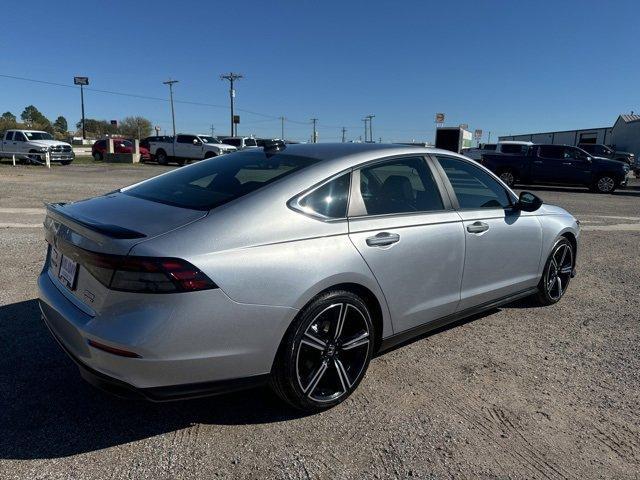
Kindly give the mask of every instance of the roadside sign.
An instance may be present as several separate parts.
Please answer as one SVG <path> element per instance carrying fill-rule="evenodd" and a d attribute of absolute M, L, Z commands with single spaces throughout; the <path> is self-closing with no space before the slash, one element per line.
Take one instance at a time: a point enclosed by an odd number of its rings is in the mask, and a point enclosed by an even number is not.
<path fill-rule="evenodd" d="M 111 120 L 110 123 L 111 125 L 116 126 L 118 125 L 118 121 L 116 120 Z"/>
<path fill-rule="evenodd" d="M 233 118 L 233 123 L 235 124 L 239 124 L 240 122 L 240 116 L 238 115 L 234 115 Z"/>
<path fill-rule="evenodd" d="M 476 140 L 480 140 L 482 137 L 483 133 L 482 129 L 476 129 L 474 132 L 474 137 Z"/>
<path fill-rule="evenodd" d="M 77 85 L 82 85 L 84 86 L 89 85 L 89 81 L 88 77 L 74 77 L 74 84 Z"/>
<path fill-rule="evenodd" d="M 435 118 L 435 122 L 439 124 L 443 124 L 445 121 L 445 114 L 443 113 L 436 113 Z"/>

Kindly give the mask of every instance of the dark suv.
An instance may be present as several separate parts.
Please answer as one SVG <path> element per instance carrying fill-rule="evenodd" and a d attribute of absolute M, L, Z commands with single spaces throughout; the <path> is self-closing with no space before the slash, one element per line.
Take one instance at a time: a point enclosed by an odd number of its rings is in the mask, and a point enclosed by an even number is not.
<path fill-rule="evenodd" d="M 635 156 L 632 152 L 617 151 L 606 145 L 600 144 L 588 144 L 582 143 L 577 146 L 593 156 L 626 162 L 629 166 L 634 166 L 635 162 Z"/>

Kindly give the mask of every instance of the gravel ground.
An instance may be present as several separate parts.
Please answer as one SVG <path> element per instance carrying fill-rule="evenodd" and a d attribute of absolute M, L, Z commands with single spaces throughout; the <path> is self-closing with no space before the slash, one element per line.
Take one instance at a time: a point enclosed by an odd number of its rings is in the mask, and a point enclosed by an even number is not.
<path fill-rule="evenodd" d="M 577 275 L 563 300 L 555 306 L 535 309 L 523 302 L 485 314 L 422 338 L 375 359 L 356 394 L 335 409 L 318 415 L 302 416 L 279 403 L 266 389 L 206 399 L 165 404 L 123 401 L 106 395 L 85 384 L 40 322 L 36 300 L 36 278 L 44 258 L 42 202 L 79 199 L 114 189 L 166 170 L 171 167 L 84 165 L 52 168 L 12 167 L 0 165 L 0 474 L 0 479 L 27 478 L 280 478 L 285 479 L 408 478 L 640 478 L 640 330 L 638 310 L 640 223 L 640 181 L 613 195 L 594 195 L 580 189 L 532 188 L 549 203 L 561 204 L 584 222 Z"/>

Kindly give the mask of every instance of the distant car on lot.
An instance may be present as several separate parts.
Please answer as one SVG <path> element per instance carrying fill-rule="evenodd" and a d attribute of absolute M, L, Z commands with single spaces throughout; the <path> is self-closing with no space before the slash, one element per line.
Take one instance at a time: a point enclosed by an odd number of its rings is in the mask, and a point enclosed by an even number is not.
<path fill-rule="evenodd" d="M 629 171 L 629 166 L 622 162 L 591 156 L 583 150 L 577 147 L 565 145 L 550 145 L 543 144 L 530 146 L 525 154 L 484 154 L 481 163 L 499 176 L 507 185 L 512 186 L 517 183 L 533 184 L 583 185 L 595 192 L 604 193 L 610 193 L 620 186 L 626 185 Z"/>
<path fill-rule="evenodd" d="M 461 154 L 466 156 L 472 159 L 477 161 L 481 160 L 483 154 L 491 153 L 495 153 L 497 144 L 492 144 L 486 143 L 488 144 L 481 144 L 475 148 L 464 148 L 461 150 Z"/>
<path fill-rule="evenodd" d="M 140 146 L 145 148 L 150 151 L 150 142 L 171 142 L 173 141 L 173 137 L 164 135 L 166 136 L 150 136 L 145 138 L 140 141 Z"/>
<path fill-rule="evenodd" d="M 258 147 L 258 143 L 257 143 L 256 139 L 249 137 L 236 136 L 234 137 L 223 137 L 221 140 L 225 143 L 233 146 L 240 150 L 247 148 L 251 148 Z"/>
<path fill-rule="evenodd" d="M 635 166 L 635 157 L 634 153 L 621 151 L 617 151 L 603 144 L 579 144 L 578 147 L 584 150 L 593 156 L 622 161 L 631 166 Z"/>
<path fill-rule="evenodd" d="M 150 141 L 150 148 L 152 157 L 160 164 L 166 164 L 173 160 L 181 166 L 191 160 L 200 160 L 218 156 L 236 151 L 236 147 L 232 145 L 222 142 L 219 138 L 208 135 L 186 134 L 178 134 L 175 138 L 171 137 L 164 137 L 163 139 Z"/>
<path fill-rule="evenodd" d="M 59 141 L 54 139 L 52 135 L 44 131 L 28 130 L 7 130 L 4 134 L 0 147 L 0 158 L 11 158 L 13 153 L 22 154 L 17 156 L 18 160 L 34 163 L 41 163 L 45 162 L 45 156 L 40 154 L 49 152 L 50 162 L 58 162 L 64 165 L 70 164 L 74 160 L 75 155 L 71 146 L 69 143 Z"/>
<path fill-rule="evenodd" d="M 437 149 L 381 144 L 332 144 L 288 145 L 274 143 L 267 149 L 253 148 L 194 164 L 93 199 L 48 206 L 44 223 L 49 252 L 38 280 L 40 310 L 54 337 L 79 366 L 85 380 L 121 395 L 143 396 L 153 400 L 169 400 L 270 383 L 278 395 L 297 408 L 312 412 L 339 404 L 357 388 L 373 356 L 420 334 L 527 296 L 542 307 L 560 301 L 574 275 L 580 225 L 570 213 L 527 192 L 516 195 L 485 168 L 461 155 Z M 390 409 L 395 399 L 387 398 Z"/>
<path fill-rule="evenodd" d="M 114 153 L 123 153 L 128 154 L 133 153 L 134 146 L 131 140 L 113 138 L 114 148 Z M 102 139 L 95 142 L 92 147 L 92 155 L 95 161 L 102 161 L 107 151 L 107 139 Z M 140 146 L 140 151 L 141 161 L 149 161 L 151 158 L 150 153 L 148 149 Z"/>

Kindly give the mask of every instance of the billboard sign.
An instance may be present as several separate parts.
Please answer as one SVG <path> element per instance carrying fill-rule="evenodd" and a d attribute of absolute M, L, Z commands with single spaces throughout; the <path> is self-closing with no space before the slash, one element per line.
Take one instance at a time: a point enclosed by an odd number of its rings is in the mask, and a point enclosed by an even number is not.
<path fill-rule="evenodd" d="M 89 81 L 88 77 L 74 77 L 74 84 L 77 85 L 82 85 L 84 86 L 89 85 Z"/>

